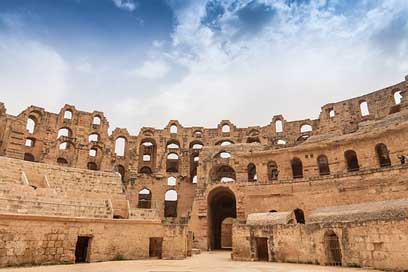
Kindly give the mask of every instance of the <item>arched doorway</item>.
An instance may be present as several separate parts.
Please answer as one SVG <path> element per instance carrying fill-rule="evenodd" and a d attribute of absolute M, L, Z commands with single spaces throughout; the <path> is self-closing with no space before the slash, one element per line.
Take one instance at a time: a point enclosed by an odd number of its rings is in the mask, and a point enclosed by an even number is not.
<path fill-rule="evenodd" d="M 232 231 L 222 231 L 222 227 L 224 219 L 229 218 L 236 218 L 236 201 L 234 193 L 230 189 L 226 187 L 218 187 L 209 193 L 208 198 L 208 246 L 210 250 L 223 249 L 222 241 L 232 241 Z M 223 234 L 231 236 L 231 237 L 222 237 L 222 233 Z M 227 247 L 223 248 L 227 250 Z"/>
<path fill-rule="evenodd" d="M 339 239 L 336 233 L 332 231 L 327 231 L 329 232 L 326 232 L 324 237 L 324 241 L 326 252 L 327 261 L 326 264 L 330 266 L 342 266 L 342 256 L 340 244 Z"/>

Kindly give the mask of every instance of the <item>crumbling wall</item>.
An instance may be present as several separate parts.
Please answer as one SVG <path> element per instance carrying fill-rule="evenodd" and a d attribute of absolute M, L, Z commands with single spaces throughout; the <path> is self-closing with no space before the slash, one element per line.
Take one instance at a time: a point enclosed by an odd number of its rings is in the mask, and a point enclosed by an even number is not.
<path fill-rule="evenodd" d="M 89 262 L 95 262 L 128 259 L 132 260 L 149 258 L 149 237 L 163 237 L 163 259 L 180 259 L 187 256 L 187 232 L 183 226 L 163 226 L 158 222 L 152 222 L 128 220 L 106 220 L 47 217 L 21 216 L 10 216 L 0 215 L 0 266 L 35 265 L 71 263 L 75 263 L 75 247 L 78 236 L 87 236 L 91 238 L 89 249 Z"/>
<path fill-rule="evenodd" d="M 325 233 L 334 233 L 338 236 L 339 240 L 343 266 L 371 268 L 396 271 L 405 271 L 408 267 L 408 254 L 405 249 L 406 241 L 406 232 L 408 225 L 407 219 L 383 221 L 379 220 L 360 222 L 340 223 L 320 224 L 316 223 L 303 225 L 250 226 L 245 224 L 234 224 L 233 245 L 233 251 L 232 256 L 233 260 L 246 261 L 257 261 L 257 255 L 255 241 L 256 237 L 263 237 L 268 238 L 268 245 L 269 261 L 280 262 L 314 264 L 327 265 L 329 261 L 327 244 L 325 244 Z"/>

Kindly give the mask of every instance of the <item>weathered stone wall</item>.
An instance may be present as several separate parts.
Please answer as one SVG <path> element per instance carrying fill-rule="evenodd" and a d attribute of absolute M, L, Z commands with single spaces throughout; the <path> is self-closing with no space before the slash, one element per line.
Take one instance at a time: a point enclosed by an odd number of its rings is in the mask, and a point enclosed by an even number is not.
<path fill-rule="evenodd" d="M 138 135 L 130 135 L 126 129 L 116 129 L 109 135 L 109 122 L 102 112 L 86 112 L 78 110 L 73 105 L 66 105 L 57 113 L 51 113 L 42 108 L 31 106 L 17 116 L 7 115 L 3 103 L 0 112 L 0 155 L 23 159 L 26 153 L 32 156 L 36 162 L 44 162 L 50 165 L 59 163 L 67 166 L 85 169 L 91 166 L 103 171 L 118 171 L 122 173 L 125 185 L 137 184 L 128 188 L 131 205 L 135 207 L 138 193 L 144 187 L 154 192 L 154 200 L 161 208 L 165 190 L 176 189 L 180 198 L 177 215 L 186 218 L 192 209 L 192 201 L 197 185 L 192 183 L 193 179 L 197 175 L 199 184 L 201 179 L 206 179 L 207 173 L 197 174 L 197 165 L 202 165 L 201 158 L 199 164 L 193 160 L 201 151 L 193 149 L 194 144 L 201 144 L 207 147 L 221 144 L 226 141 L 234 143 L 260 143 L 272 150 L 268 159 L 278 160 L 280 180 L 291 180 L 289 159 L 286 153 L 302 158 L 305 178 L 316 176 L 316 159 L 318 149 L 311 153 L 303 147 L 305 143 L 322 141 L 336 137 L 338 144 L 330 143 L 322 143 L 319 149 L 330 157 L 330 166 L 333 170 L 344 169 L 344 160 L 338 146 L 368 150 L 362 145 L 353 143 L 354 133 L 372 129 L 371 123 L 383 119 L 392 118 L 407 109 L 408 103 L 405 98 L 407 87 L 407 80 L 387 88 L 359 97 L 322 106 L 319 119 L 313 120 L 308 119 L 295 121 L 288 121 L 281 115 L 274 116 L 271 123 L 265 126 L 257 126 L 245 128 L 239 128 L 227 120 L 222 120 L 216 128 L 192 127 L 184 127 L 176 120 L 171 120 L 164 129 L 142 128 Z M 247 152 L 236 169 L 240 180 L 247 180 L 245 169 L 250 161 L 256 164 L 258 181 L 266 182 L 266 158 L 261 151 L 251 157 L 255 153 Z M 167 156 L 170 152 L 179 155 L 178 168 L 175 172 L 167 171 Z M 115 150 L 115 141 L 122 137 L 125 141 L 124 154 L 117 154 Z M 363 168 L 370 163 L 371 154 L 358 153 Z M 170 175 L 178 179 L 177 186 L 170 188 L 163 184 Z M 405 151 L 396 139 L 397 149 L 391 149 L 391 160 L 395 163 L 395 154 Z M 369 115 L 363 117 L 360 111 L 360 104 L 363 100 L 368 103 Z M 29 118 L 33 119 L 37 125 L 31 134 L 25 127 Z M 401 103 L 396 104 L 393 94 L 399 90 L 402 96 Z M 301 132 L 301 127 L 306 124 L 311 125 L 313 130 L 308 132 Z M 69 129 L 68 135 L 58 137 L 58 131 L 63 128 Z M 143 157 L 147 149 L 151 150 L 149 161 L 144 161 Z M 282 133 L 276 130 L 276 121 L 282 121 Z M 99 139 L 89 140 L 90 134 L 97 134 Z M 146 149 L 142 146 L 149 141 L 154 145 Z M 68 143 L 68 148 L 60 150 L 61 143 Z M 29 146 L 24 145 L 27 139 L 32 140 L 33 144 Z M 177 144 L 178 148 L 168 148 L 168 144 Z M 91 149 L 96 150 L 96 157 L 89 154 Z M 222 130 L 224 125 L 229 125 L 229 131 Z M 287 144 L 278 144 L 277 140 L 284 140 Z M 171 130 L 172 126 L 177 127 L 177 133 Z M 162 207 L 159 214 L 164 214 Z M 334 116 L 329 115 L 333 109 Z"/>
<path fill-rule="evenodd" d="M 306 222 L 308 222 L 308 217 L 312 211 L 320 207 L 333 206 L 394 199 L 405 199 L 408 192 L 408 165 L 402 166 L 396 166 L 384 169 L 374 169 L 370 171 L 349 175 L 350 174 L 337 175 L 335 179 L 331 178 L 316 179 L 311 181 L 303 181 L 294 183 L 270 184 L 243 183 L 221 184 L 213 184 L 209 185 L 195 198 L 189 226 L 195 235 L 195 246 L 204 250 L 208 248 L 208 230 L 209 226 L 208 199 L 210 193 L 220 188 L 231 190 L 235 195 L 237 207 L 237 219 L 245 220 L 248 214 L 264 212 L 268 212 L 272 210 L 283 211 L 292 211 L 298 208 L 303 210 L 306 218 Z"/>
<path fill-rule="evenodd" d="M 255 237 L 268 237 L 268 246 L 269 260 L 275 262 L 308 263 L 325 265 L 328 261 L 327 245 L 324 238 L 326 233 L 332 231 L 339 237 L 343 265 L 354 267 L 367 267 L 385 270 L 400 271 L 406 271 L 408 264 L 408 253 L 405 248 L 407 243 L 408 219 L 400 220 L 372 221 L 345 223 L 320 224 L 316 223 L 311 224 L 260 226 L 253 226 L 237 223 L 233 225 L 233 251 L 232 256 L 233 260 L 250 261 L 256 261 L 257 257 Z"/>
<path fill-rule="evenodd" d="M 162 258 L 167 259 L 180 259 L 187 256 L 187 230 L 181 225 L 162 225 L 158 222 L 154 222 L 127 220 L 76 219 L 70 218 L 33 216 L 0 215 L 0 266 L 12 266 L 30 264 L 52 264 L 71 263 L 75 262 L 75 248 L 78 236 L 90 236 L 91 240 L 88 254 L 90 262 L 107 261 L 119 259 L 143 259 L 149 257 L 149 237 L 163 237 Z"/>

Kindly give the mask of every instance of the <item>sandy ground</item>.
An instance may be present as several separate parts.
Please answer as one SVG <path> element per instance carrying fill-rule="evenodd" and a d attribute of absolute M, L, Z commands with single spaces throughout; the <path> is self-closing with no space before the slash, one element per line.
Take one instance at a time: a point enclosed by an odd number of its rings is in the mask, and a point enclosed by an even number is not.
<path fill-rule="evenodd" d="M 124 261 L 84 264 L 48 266 L 0 269 L 1 272 L 9 271 L 12 272 L 35 272 L 33 271 L 46 272 L 134 272 L 144 271 L 151 272 L 188 272 L 192 271 L 205 272 L 209 271 L 214 272 L 259 272 L 263 271 L 274 272 L 333 272 L 337 271 L 342 272 L 351 271 L 349 272 L 369 271 L 362 269 L 327 267 L 321 266 L 307 265 L 287 264 L 264 262 L 236 262 L 230 260 L 230 252 L 224 251 L 217 251 L 215 252 L 204 252 L 200 254 L 184 260 L 152 260 L 130 261 Z M 371 272 L 375 272 L 375 270 L 368 270 Z"/>

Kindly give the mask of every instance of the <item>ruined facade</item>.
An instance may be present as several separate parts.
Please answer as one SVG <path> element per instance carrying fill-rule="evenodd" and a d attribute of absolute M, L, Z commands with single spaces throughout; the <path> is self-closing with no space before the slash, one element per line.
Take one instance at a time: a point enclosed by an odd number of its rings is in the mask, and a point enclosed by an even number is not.
<path fill-rule="evenodd" d="M 264 238 L 258 242 L 268 248 L 267 256 L 260 258 L 272 261 L 294 261 L 290 245 L 282 258 L 281 251 L 274 251 L 271 241 L 283 241 L 297 231 L 306 244 L 308 237 L 316 243 L 327 234 L 332 238 L 344 236 L 338 231 L 347 229 L 342 222 L 334 218 L 331 222 L 309 221 L 313 212 L 324 207 L 370 203 L 406 199 L 408 170 L 404 155 L 408 154 L 407 140 L 408 136 L 408 76 L 403 82 L 363 96 L 322 106 L 318 120 L 287 121 L 282 115 L 274 116 L 269 125 L 244 128 L 239 128 L 227 120 L 221 121 L 217 128 L 184 127 L 176 120 L 171 120 L 164 129 L 143 127 L 138 135 L 130 135 L 127 130 L 117 128 L 109 135 L 109 123 L 102 112 L 83 112 L 67 104 L 56 114 L 32 105 L 17 116 L 8 115 L 4 104 L 0 104 L 0 187 L 1 191 L 0 234 L 5 246 L 0 248 L 0 265 L 6 265 L 74 262 L 77 258 L 74 251 L 83 242 L 87 261 L 98 261 L 119 258 L 132 259 L 152 257 L 181 258 L 191 255 L 191 249 L 211 250 L 232 247 L 234 259 L 255 259 L 252 252 L 238 253 L 249 246 L 243 241 L 251 237 L 247 232 L 259 228 L 268 228 L 265 235 L 253 238 Z M 405 219 L 391 217 L 373 223 L 372 218 L 356 217 L 352 230 L 369 230 L 382 227 L 406 229 Z M 401 262 L 364 262 L 367 258 L 355 258 L 351 262 L 343 254 L 339 263 L 343 265 L 367 266 L 385 269 L 408 269 L 408 264 Z M 268 212 L 283 216 L 278 223 L 250 226 L 246 222 L 249 215 Z M 299 262 L 326 264 L 323 260 L 324 250 L 304 250 Z M 40 231 L 33 238 L 23 230 L 27 224 Z M 380 251 L 387 256 L 387 250 L 378 245 L 382 241 L 376 241 L 371 254 Z M 306 258 L 313 254 L 322 254 L 321 258 Z M 340 250 L 345 248 L 340 238 L 338 245 Z M 347 245 L 349 252 L 357 252 L 351 245 Z M 308 231 L 318 228 L 323 231 Z M 398 224 L 391 223 L 398 219 Z"/>

